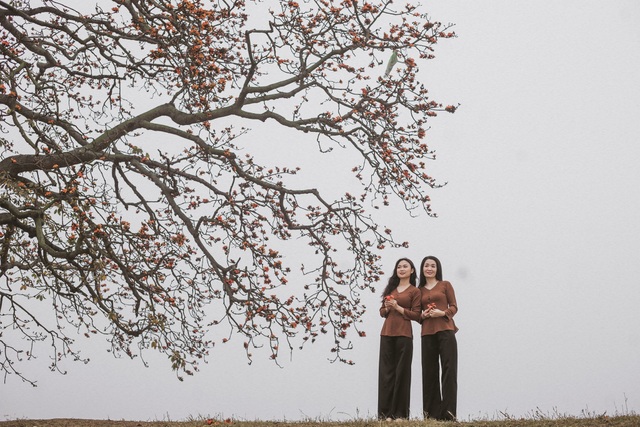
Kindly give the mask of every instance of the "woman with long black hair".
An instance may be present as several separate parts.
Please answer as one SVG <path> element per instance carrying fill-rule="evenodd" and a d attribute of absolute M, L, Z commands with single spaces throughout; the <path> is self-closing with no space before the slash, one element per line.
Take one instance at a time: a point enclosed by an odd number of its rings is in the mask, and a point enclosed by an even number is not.
<path fill-rule="evenodd" d="M 410 259 L 402 258 L 397 261 L 392 275 L 382 295 L 382 305 L 380 309 L 380 314 L 385 320 L 381 331 L 379 368 L 378 413 L 379 419 L 408 419 L 410 414 L 410 399 L 411 367 L 413 351 L 413 337 L 411 321 L 419 321 L 421 313 L 420 292 L 416 287 L 417 275 L 414 265 Z"/>
<path fill-rule="evenodd" d="M 423 413 L 425 418 L 432 418 L 442 420 L 455 420 L 457 408 L 457 370 L 458 358 L 457 343 L 455 334 L 458 330 L 453 319 L 458 310 L 454 289 L 450 282 L 443 280 L 441 263 L 435 256 L 427 256 L 421 261 L 419 287 L 421 294 L 422 311 L 421 316 L 422 327 L 421 334 L 423 402 Z M 440 378 L 440 367 L 442 367 L 442 375 Z"/>

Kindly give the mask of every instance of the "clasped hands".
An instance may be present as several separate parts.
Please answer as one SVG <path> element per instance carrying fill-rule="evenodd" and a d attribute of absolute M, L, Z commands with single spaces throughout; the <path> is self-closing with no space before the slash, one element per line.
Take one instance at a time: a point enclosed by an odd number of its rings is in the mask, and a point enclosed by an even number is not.
<path fill-rule="evenodd" d="M 431 317 L 435 318 L 436 317 L 443 317 L 447 314 L 445 312 L 439 309 L 435 308 L 429 308 L 427 309 L 422 311 L 421 315 L 421 319 L 423 319 Z"/>
<path fill-rule="evenodd" d="M 392 298 L 390 299 L 385 300 L 384 305 L 387 311 L 391 311 L 393 309 L 398 310 L 399 306 L 400 307 L 398 303 L 395 299 Z"/>

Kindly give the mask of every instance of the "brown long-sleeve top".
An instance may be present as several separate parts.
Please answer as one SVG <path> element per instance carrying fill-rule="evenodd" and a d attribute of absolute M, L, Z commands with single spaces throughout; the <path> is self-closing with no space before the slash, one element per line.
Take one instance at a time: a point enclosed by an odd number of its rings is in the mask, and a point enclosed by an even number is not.
<path fill-rule="evenodd" d="M 425 287 L 420 287 L 422 308 L 425 311 L 430 303 L 436 303 L 436 308 L 445 312 L 445 317 L 428 317 L 422 320 L 422 326 L 421 335 L 432 335 L 440 331 L 449 330 L 457 331 L 458 329 L 453 319 L 458 310 L 454 289 L 450 282 L 446 281 L 440 281 L 430 290 Z"/>
<path fill-rule="evenodd" d="M 385 318 L 381 333 L 381 336 L 398 336 L 413 337 L 411 320 L 419 321 L 421 312 L 420 291 L 417 287 L 411 285 L 402 292 L 398 292 L 395 288 L 390 295 L 393 296 L 400 306 L 404 308 L 404 314 L 400 314 L 397 310 L 393 309 L 387 312 L 383 302 L 380 311 L 380 315 Z"/>

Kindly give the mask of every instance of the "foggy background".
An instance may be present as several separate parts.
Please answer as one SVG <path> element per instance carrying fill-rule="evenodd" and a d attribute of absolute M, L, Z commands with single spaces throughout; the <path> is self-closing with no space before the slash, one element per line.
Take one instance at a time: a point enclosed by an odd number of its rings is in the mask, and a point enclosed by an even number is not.
<path fill-rule="evenodd" d="M 362 296 L 368 308 L 365 338 L 353 337 L 355 348 L 347 355 L 356 365 L 329 364 L 331 342 L 320 342 L 290 356 L 281 350 L 281 368 L 268 359 L 268 352 L 254 351 L 254 362 L 250 366 L 237 339 L 216 347 L 199 374 L 179 383 L 164 357 L 148 354 L 149 369 L 138 360 L 116 359 L 106 352 L 107 344 L 95 338 L 87 341 L 84 354 L 93 360 L 87 365 L 63 361 L 67 376 L 49 372 L 46 354 L 19 367 L 39 383 L 36 389 L 11 376 L 0 387 L 0 419 L 77 418 L 151 420 L 217 416 L 249 420 L 345 419 L 376 416 L 379 331 L 383 323 L 378 314 L 379 297 L 398 257 L 409 256 L 417 265 L 425 255 L 437 255 L 443 263 L 444 278 L 453 283 L 458 299 L 459 390 L 458 419 L 530 414 L 536 411 L 548 414 L 613 414 L 640 410 L 640 140 L 640 3 L 634 0 L 583 1 L 441 0 L 423 2 L 423 8 L 437 21 L 455 23 L 456 39 L 441 41 L 436 47 L 436 59 L 419 63 L 420 73 L 435 101 L 462 105 L 454 115 L 442 113 L 433 122 L 426 141 L 439 157 L 431 166 L 431 174 L 447 186 L 430 192 L 439 218 L 411 217 L 397 208 L 380 213 L 380 223 L 392 227 L 398 240 L 409 240 L 411 248 L 384 252 L 385 276 L 376 294 Z M 298 144 L 292 143 L 286 154 L 291 164 L 311 168 L 320 188 L 330 192 L 343 189 L 330 165 L 343 159 L 349 165 L 349 151 L 330 154 L 324 164 L 308 151 L 313 144 Z M 419 326 L 415 324 L 412 408 L 414 417 L 421 413 Z M 278 137 L 278 126 L 271 127 L 274 139 Z"/>

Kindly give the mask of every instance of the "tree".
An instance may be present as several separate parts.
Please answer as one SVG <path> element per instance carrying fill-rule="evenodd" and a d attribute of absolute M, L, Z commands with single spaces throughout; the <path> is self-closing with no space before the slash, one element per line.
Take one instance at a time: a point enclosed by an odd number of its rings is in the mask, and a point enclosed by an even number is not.
<path fill-rule="evenodd" d="M 365 309 L 359 297 L 380 279 L 380 253 L 385 247 L 407 245 L 394 240 L 390 230 L 378 225 L 370 213 L 398 196 L 407 210 L 422 209 L 432 216 L 427 191 L 439 184 L 426 173 L 426 161 L 434 156 L 424 141 L 427 118 L 456 109 L 430 100 L 425 86 L 417 79 L 418 61 L 431 59 L 438 39 L 454 37 L 449 25 L 433 22 L 410 3 L 395 5 L 390 1 L 330 0 L 271 2 L 268 13 L 261 2 L 188 0 L 120 0 L 106 1 L 0 0 L 0 102 L 4 108 L 0 115 L 0 369 L 28 381 L 18 364 L 44 343 L 52 345 L 52 369 L 58 369 L 61 358 L 82 359 L 77 336 L 105 335 L 115 353 L 132 356 L 151 348 L 167 355 L 178 375 L 192 374 L 214 345 L 239 335 L 249 360 L 255 347 L 266 347 L 270 357 L 277 360 L 280 345 L 304 345 L 325 332 L 331 339 L 332 359 L 350 363 L 344 356 L 353 336 L 365 335 L 358 324 Z M 296 185 L 297 167 L 263 165 L 250 153 L 259 144 L 246 125 L 268 121 L 313 141 L 321 153 L 338 146 L 352 153 L 359 190 L 329 200 L 317 189 Z M 304 265 L 288 256 L 294 243 L 313 252 Z M 385 74 L 385 66 L 391 54 L 399 63 Z M 349 252 L 346 264 L 337 254 Z"/>

